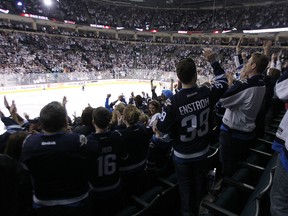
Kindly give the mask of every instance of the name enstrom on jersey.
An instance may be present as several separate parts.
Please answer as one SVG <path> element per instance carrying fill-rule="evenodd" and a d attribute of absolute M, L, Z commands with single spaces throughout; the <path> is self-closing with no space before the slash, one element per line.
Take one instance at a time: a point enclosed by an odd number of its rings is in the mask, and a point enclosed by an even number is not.
<path fill-rule="evenodd" d="M 192 112 L 206 108 L 208 105 L 209 107 L 209 98 L 204 98 L 206 99 L 202 99 L 198 101 L 193 102 L 189 104 L 179 107 L 179 110 L 181 115 L 185 115 Z"/>

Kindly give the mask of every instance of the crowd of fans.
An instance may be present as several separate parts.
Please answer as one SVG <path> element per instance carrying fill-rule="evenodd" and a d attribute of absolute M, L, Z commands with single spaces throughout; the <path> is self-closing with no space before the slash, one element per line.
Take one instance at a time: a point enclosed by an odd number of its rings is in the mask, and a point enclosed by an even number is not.
<path fill-rule="evenodd" d="M 150 43 L 140 42 L 134 43 L 127 41 L 97 39 L 93 38 L 73 37 L 58 35 L 49 35 L 42 33 L 31 33 L 20 31 L 3 31 L 0 32 L 1 74 L 5 74 L 5 80 L 15 80 L 19 84 L 25 84 L 72 81 L 79 80 L 91 80 L 117 78 L 160 79 L 158 80 L 168 81 L 174 76 L 169 74 L 175 72 L 175 63 L 180 59 L 190 56 L 194 58 L 197 66 L 199 75 L 209 75 L 211 67 L 203 58 L 201 45 L 217 44 L 212 46 L 215 52 L 219 53 L 218 57 L 226 72 L 232 72 L 235 68 L 231 62 L 235 53 L 234 46 L 236 39 L 232 38 L 227 46 L 218 46 L 216 40 L 209 43 L 205 40 L 199 41 L 200 45 L 183 46 L 180 44 Z M 255 41 L 260 48 L 246 48 L 247 56 L 254 51 L 261 50 L 263 41 Z M 287 55 L 287 50 L 283 50 L 281 57 L 282 61 Z M 251 42 L 243 40 L 243 45 L 246 46 Z M 281 47 L 276 47 L 273 51 L 279 51 Z M 2 81 L 2 86 L 9 82 Z M 47 74 L 41 77 L 40 74 Z M 73 75 L 76 71 L 78 75 Z"/>
<path fill-rule="evenodd" d="M 70 20 L 84 25 L 94 24 L 105 25 L 113 27 L 123 27 L 126 29 L 131 29 L 140 28 L 145 30 L 156 29 L 164 31 L 192 30 L 197 31 L 221 29 L 230 29 L 234 28 L 241 29 L 254 29 L 271 28 L 286 27 L 288 23 L 286 14 L 287 8 L 287 3 L 277 4 L 272 3 L 268 5 L 230 8 L 203 9 L 199 10 L 191 9 L 153 9 L 137 7 L 128 7 L 112 4 L 114 5 L 90 1 L 83 1 L 80 5 L 78 0 L 62 0 L 58 2 L 54 1 L 52 6 L 45 6 L 41 1 L 30 1 L 19 7 L 16 3 L 8 2 L 4 2 L 0 4 L 1 9 L 12 9 L 11 13 L 22 13 L 24 12 L 58 19 L 59 20 Z M 257 20 L 254 20 L 255 16 L 257 16 Z"/>
<path fill-rule="evenodd" d="M 52 102 L 43 107 L 38 118 L 32 119 L 25 113 L 23 117 L 18 113 L 15 101 L 10 104 L 4 95 L 4 105 L 9 111 L 9 118 L 0 111 L 0 116 L 8 131 L 0 136 L 0 160 L 12 170 L 18 170 L 15 174 L 5 173 L 5 180 L 10 181 L 9 186 L 1 189 L 7 197 L 2 202 L 7 210 L 15 215 L 52 215 L 60 211 L 62 215 L 91 215 L 95 214 L 111 216 L 129 203 L 130 195 L 141 195 L 152 185 L 157 177 L 173 173 L 176 169 L 181 196 L 181 212 L 198 214 L 201 199 L 207 191 L 198 191 L 198 199 L 189 198 L 189 191 L 198 188 L 206 189 L 203 179 L 207 170 L 203 157 L 208 155 L 209 145 L 222 140 L 221 133 L 232 134 L 248 134 L 252 136 L 239 136 L 241 141 L 249 139 L 262 138 L 261 130 L 269 126 L 268 113 L 272 108 L 272 118 L 277 115 L 283 104 L 274 94 L 274 87 L 278 78 L 282 74 L 280 81 L 287 76 L 287 65 L 281 63 L 282 52 L 271 52 L 272 42 L 263 43 L 264 52 L 246 56 L 239 39 L 235 50 L 237 58 L 232 61 L 221 60 L 221 50 L 216 50 L 217 54 L 209 48 L 205 48 L 203 55 L 197 50 L 193 53 L 183 50 L 174 50 L 168 47 L 164 50 L 176 52 L 178 58 L 183 57 L 176 65 L 176 74 L 180 81 L 176 83 L 171 79 L 171 87 L 163 87 L 161 96 L 156 94 L 153 79 L 151 79 L 151 94 L 134 95 L 132 91 L 129 100 L 121 95 L 115 100 L 111 102 L 111 95 L 107 94 L 105 106 L 94 108 L 88 104 L 80 116 L 67 116 L 68 99 L 64 96 L 62 102 Z M 65 50 L 74 45 L 88 52 L 91 47 L 84 40 L 79 42 L 70 38 L 55 36 L 31 35 L 19 32 L 2 36 L 4 45 L 21 43 L 31 47 L 28 41 L 34 41 L 34 45 L 40 50 L 61 50 L 65 55 Z M 246 121 L 254 127 L 249 131 L 243 131 L 239 128 L 228 131 L 216 132 L 215 127 L 222 131 L 225 124 L 220 127 L 223 113 L 214 106 L 224 109 L 225 122 L 232 128 L 238 119 L 228 117 L 232 115 L 254 116 Z M 198 68 L 202 68 L 205 75 L 214 74 L 210 81 L 196 87 Z M 189 187 L 183 179 L 187 177 L 190 164 L 198 183 Z M 242 111 L 233 108 L 239 99 L 247 101 L 250 107 L 258 107 Z M 227 64 L 242 69 L 240 74 L 225 72 L 221 65 Z M 239 155 L 235 157 L 228 152 L 220 154 L 231 159 L 236 165 Z M 179 141 L 176 126 L 185 129 L 185 135 L 180 135 Z M 249 99 L 253 96 L 258 97 L 250 90 L 259 91 L 264 102 L 258 98 Z M 235 171 L 234 166 L 228 173 L 223 169 L 223 177 L 232 175 Z M 104 43 L 101 47 L 110 46 L 116 49 L 114 42 Z M 195 162 L 194 157 L 200 157 L 201 168 Z M 177 111 L 183 120 L 173 119 Z M 256 120 L 256 108 L 259 112 L 261 119 Z M 196 152 L 187 154 L 188 146 Z M 59 45 L 52 43 L 54 38 L 60 41 Z M 126 44 L 121 42 L 120 50 L 125 49 Z M 192 102 L 178 105 L 184 99 Z M 240 120 L 244 128 L 249 124 Z M 238 103 L 240 108 L 246 103 Z M 193 143 L 196 135 L 198 143 Z M 244 150 L 240 155 L 246 157 Z M 203 65 L 204 60 L 210 67 Z M 199 117 L 200 121 L 199 125 L 196 121 Z M 196 126 L 198 130 L 190 130 Z M 193 206 L 188 205 L 190 199 Z M 147 50 L 140 46 L 136 48 Z M 269 57 L 270 63 L 267 70 L 268 61 Z M 171 156 L 172 144 L 174 150 Z M 182 144 L 187 146 L 181 149 Z M 262 59 L 260 62 L 256 55 Z M 30 181 L 30 175 L 34 181 Z M 196 95 L 198 100 L 193 99 Z"/>
<path fill-rule="evenodd" d="M 88 215 L 95 214 L 111 216 L 127 204 L 131 195 L 140 195 L 152 185 L 150 181 L 159 176 L 177 171 L 181 197 L 181 208 L 183 215 L 198 214 L 200 200 L 204 194 L 200 190 L 197 200 L 190 197 L 190 191 L 202 188 L 202 183 L 187 185 L 188 170 L 195 165 L 195 158 L 205 159 L 208 155 L 209 145 L 220 140 L 221 147 L 240 141 L 226 138 L 233 133 L 252 142 L 257 138 L 261 138 L 262 129 L 270 126 L 268 113 L 272 108 L 273 117 L 279 113 L 274 106 L 284 106 L 274 94 L 274 88 L 280 75 L 284 90 L 287 77 L 287 51 L 276 41 L 267 43 L 262 40 L 213 38 L 209 39 L 195 38 L 188 40 L 177 38 L 171 43 L 170 39 L 158 37 L 151 44 L 151 37 L 144 37 L 137 42 L 126 41 L 126 35 L 122 39 L 110 38 L 109 33 L 96 36 L 92 33 L 70 33 L 63 31 L 53 34 L 17 31 L 10 28 L 26 29 L 26 24 L 16 25 L 3 20 L 0 25 L 10 29 L 0 31 L 0 75 L 7 80 L 13 80 L 18 84 L 42 83 L 119 78 L 137 78 L 151 80 L 151 94 L 135 95 L 132 91 L 128 102 L 121 94 L 116 101 L 110 101 L 111 94 L 106 95 L 105 107 L 92 108 L 89 104 L 80 116 L 69 117 L 66 110 L 67 100 L 64 96 L 62 103 L 52 102 L 43 107 L 39 114 L 39 118 L 31 119 L 25 114 L 24 118 L 18 114 L 15 102 L 9 103 L 4 96 L 4 105 L 11 115 L 7 118 L 0 110 L 0 116 L 7 130 L 0 138 L 0 159 L 5 168 L 1 188 L 1 204 L 13 215 L 52 215 L 56 213 L 63 215 Z M 73 20 L 82 24 L 94 23 L 116 27 L 152 29 L 156 28 L 166 31 L 188 29 L 192 30 L 221 29 L 236 27 L 249 28 L 284 27 L 287 21 L 285 14 L 288 5 L 273 5 L 257 7 L 229 9 L 205 10 L 172 10 L 131 8 L 95 3 L 63 0 L 48 10 L 36 0 L 22 8 L 14 7 L 14 12 L 25 12 L 63 19 Z M 235 167 L 228 167 L 231 163 L 223 163 L 222 176 L 232 176 L 240 155 L 229 154 L 222 149 L 222 157 L 229 157 Z M 171 81 L 171 87 L 163 89 L 161 95 L 156 95 L 153 79 Z M 249 104 L 244 111 L 240 112 L 244 103 L 239 103 L 239 109 L 233 109 L 240 99 Z M 193 175 L 197 182 L 206 169 L 199 169 Z M 253 93 L 242 79 L 249 80 L 249 84 L 254 85 Z M 0 7 L 7 8 L 13 4 L 2 1 Z M 199 77 L 210 77 L 205 83 L 199 83 Z M 180 81 L 175 85 L 175 70 Z M 248 131 L 242 131 L 248 124 L 252 125 Z M 223 113 L 226 118 L 220 129 Z M 268 21 L 272 17 L 277 21 L 272 21 L 272 27 Z M 241 154 L 241 159 L 246 157 L 244 150 Z M 210 46 L 214 49 L 205 48 L 203 53 L 203 46 Z M 256 15 L 260 18 L 256 21 L 252 20 Z M 271 57 L 269 69 L 265 70 Z M 262 118 L 256 119 L 258 111 Z M 179 119 L 175 119 L 175 113 L 179 114 Z M 250 56 L 256 51 L 262 51 L 257 54 Z M 241 116 L 244 120 L 232 116 Z M 241 51 L 241 46 L 247 48 Z M 196 83 L 201 84 L 196 88 Z M 271 13 L 267 13 L 268 7 Z"/>

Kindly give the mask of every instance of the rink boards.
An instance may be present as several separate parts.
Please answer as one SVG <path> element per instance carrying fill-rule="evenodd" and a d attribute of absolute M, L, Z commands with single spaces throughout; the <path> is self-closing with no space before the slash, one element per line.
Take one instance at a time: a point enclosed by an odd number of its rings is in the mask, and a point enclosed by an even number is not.
<path fill-rule="evenodd" d="M 19 92 L 28 92 L 32 91 L 49 90 L 59 89 L 74 88 L 82 88 L 83 84 L 85 87 L 94 86 L 99 86 L 104 85 L 106 86 L 111 84 L 112 85 L 118 84 L 121 85 L 133 85 L 137 84 L 142 85 L 150 85 L 150 80 L 144 80 L 128 79 L 130 80 L 123 79 L 115 80 L 110 79 L 112 80 L 96 80 L 92 81 L 78 82 L 56 83 L 40 84 L 30 85 L 14 86 L 0 87 L 0 94 L 14 93 Z M 168 88 L 170 88 L 169 83 L 161 82 Z M 154 81 L 154 85 L 159 85 L 159 81 Z"/>

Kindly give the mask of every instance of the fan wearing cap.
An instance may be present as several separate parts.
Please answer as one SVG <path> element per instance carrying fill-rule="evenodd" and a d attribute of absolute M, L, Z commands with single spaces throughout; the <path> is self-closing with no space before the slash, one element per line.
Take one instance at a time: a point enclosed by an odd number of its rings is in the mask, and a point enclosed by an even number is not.
<path fill-rule="evenodd" d="M 162 92 L 161 97 L 162 101 L 165 101 L 173 96 L 173 92 L 172 91 L 167 89 L 163 89 Z"/>

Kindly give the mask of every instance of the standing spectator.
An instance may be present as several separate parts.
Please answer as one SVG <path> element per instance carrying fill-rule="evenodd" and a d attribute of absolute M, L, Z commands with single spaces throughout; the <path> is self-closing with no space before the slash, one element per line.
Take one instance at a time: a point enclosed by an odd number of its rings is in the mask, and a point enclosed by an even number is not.
<path fill-rule="evenodd" d="M 162 170 L 160 171 L 169 169 L 168 165 L 170 165 L 170 159 L 171 145 L 166 143 L 164 144 L 166 145 L 156 145 L 152 142 L 150 142 L 147 160 L 146 167 L 146 171 L 149 171 Z M 147 125 L 147 127 L 152 134 L 153 134 L 152 128 L 155 121 L 157 121 L 161 114 L 162 109 L 160 104 L 159 102 L 155 100 L 151 100 L 149 103 L 149 117 Z"/>
<path fill-rule="evenodd" d="M 107 94 L 107 96 L 105 102 L 105 108 L 106 108 L 112 112 L 114 110 L 114 106 L 117 105 L 117 104 L 122 102 L 123 103 L 126 105 L 127 105 L 127 103 L 123 94 L 119 95 L 117 100 L 114 101 L 109 104 L 109 99 L 110 101 L 111 94 Z"/>
<path fill-rule="evenodd" d="M 31 172 L 34 186 L 33 204 L 38 215 L 57 215 L 61 216 L 84 215 L 88 215 L 87 200 L 89 190 L 86 159 L 82 153 L 83 147 L 87 141 L 86 137 L 83 135 L 71 134 L 67 132 L 67 116 L 65 108 L 58 102 L 54 101 L 44 106 L 40 112 L 40 121 L 42 125 L 43 133 L 30 135 L 23 144 L 22 155 L 22 160 Z"/>
<path fill-rule="evenodd" d="M 148 114 L 148 107 L 146 102 L 144 98 L 140 95 L 136 95 L 134 99 L 134 104 L 137 108 L 143 112 L 143 113 Z"/>
<path fill-rule="evenodd" d="M 121 165 L 120 170 L 122 174 L 125 191 L 129 194 L 139 194 L 143 192 L 144 178 L 144 172 L 150 137 L 145 125 L 139 123 L 139 119 L 141 112 L 136 106 L 130 104 L 125 107 L 123 114 L 123 121 L 126 125 L 126 129 L 122 129 L 116 130 L 114 134 L 115 138 L 120 143 L 118 143 L 121 148 Z"/>
<path fill-rule="evenodd" d="M 241 74 L 249 78 L 234 82 L 234 83 L 225 93 L 220 100 L 223 106 L 226 110 L 222 122 L 220 136 L 219 138 L 221 147 L 221 154 L 220 154 L 222 166 L 222 171 L 224 176 L 231 176 L 234 172 L 237 166 L 237 162 L 247 156 L 248 148 L 256 140 L 255 123 L 256 117 L 260 109 L 265 93 L 266 88 L 265 86 L 263 72 L 266 68 L 268 64 L 268 59 L 264 54 L 258 53 L 253 53 Z"/>
<path fill-rule="evenodd" d="M 121 207 L 122 196 L 122 186 L 119 169 L 120 153 L 118 142 L 118 140 L 111 139 L 111 134 L 112 132 L 107 129 L 111 120 L 112 114 L 109 110 L 103 107 L 99 107 L 93 110 L 93 122 L 96 132 L 87 136 L 87 153 L 89 165 L 89 180 L 93 190 L 90 193 L 92 215 L 110 216 L 115 214 Z"/>
<path fill-rule="evenodd" d="M 117 105 L 115 105 L 115 108 L 112 112 L 112 116 L 111 121 L 109 125 L 109 129 L 112 131 L 117 129 L 121 129 L 126 128 L 126 127 L 123 121 L 122 122 L 122 118 L 123 112 L 126 106 L 127 105 L 121 102 Z"/>
<path fill-rule="evenodd" d="M 92 115 L 93 109 L 90 105 L 83 110 L 83 111 L 81 115 L 81 119 L 80 124 L 74 126 L 72 129 L 73 132 L 78 134 L 82 134 L 86 136 L 87 136 L 92 133 L 96 131 L 95 130 L 92 123 Z"/>
<path fill-rule="evenodd" d="M 154 129 L 156 133 L 156 137 L 160 137 L 160 132 L 168 134 L 172 140 L 173 152 L 173 158 L 178 179 L 181 202 L 182 215 L 187 216 L 198 215 L 202 194 L 204 171 L 209 150 L 209 142 L 210 138 L 209 129 L 209 116 L 210 111 L 214 106 L 217 101 L 227 88 L 227 82 L 219 82 L 226 79 L 224 72 L 211 49 L 205 49 L 204 54 L 208 61 L 210 62 L 216 76 L 215 82 L 209 87 L 205 86 L 197 87 L 197 73 L 196 66 L 193 60 L 189 58 L 184 59 L 179 62 L 176 68 L 177 77 L 182 82 L 182 89 L 176 94 L 167 100 L 158 122 L 157 123 L 157 128 Z"/>
<path fill-rule="evenodd" d="M 276 137 L 273 143 L 272 147 L 275 151 L 279 153 L 276 170 L 275 171 L 270 197 L 271 203 L 271 214 L 274 216 L 284 216 L 288 215 L 288 205 L 287 201 L 288 195 L 288 112 L 287 110 L 282 120 L 276 133 Z M 281 101 L 288 102 L 288 71 L 287 68 L 276 84 L 276 94 Z"/>
<path fill-rule="evenodd" d="M 151 100 L 150 102 L 149 100 L 148 107 L 149 111 L 148 112 L 149 119 L 148 120 L 148 124 L 147 126 L 151 127 L 153 126 L 153 122 L 158 119 L 159 116 L 162 110 L 161 111 L 161 106 L 159 102 L 155 100 Z"/>

